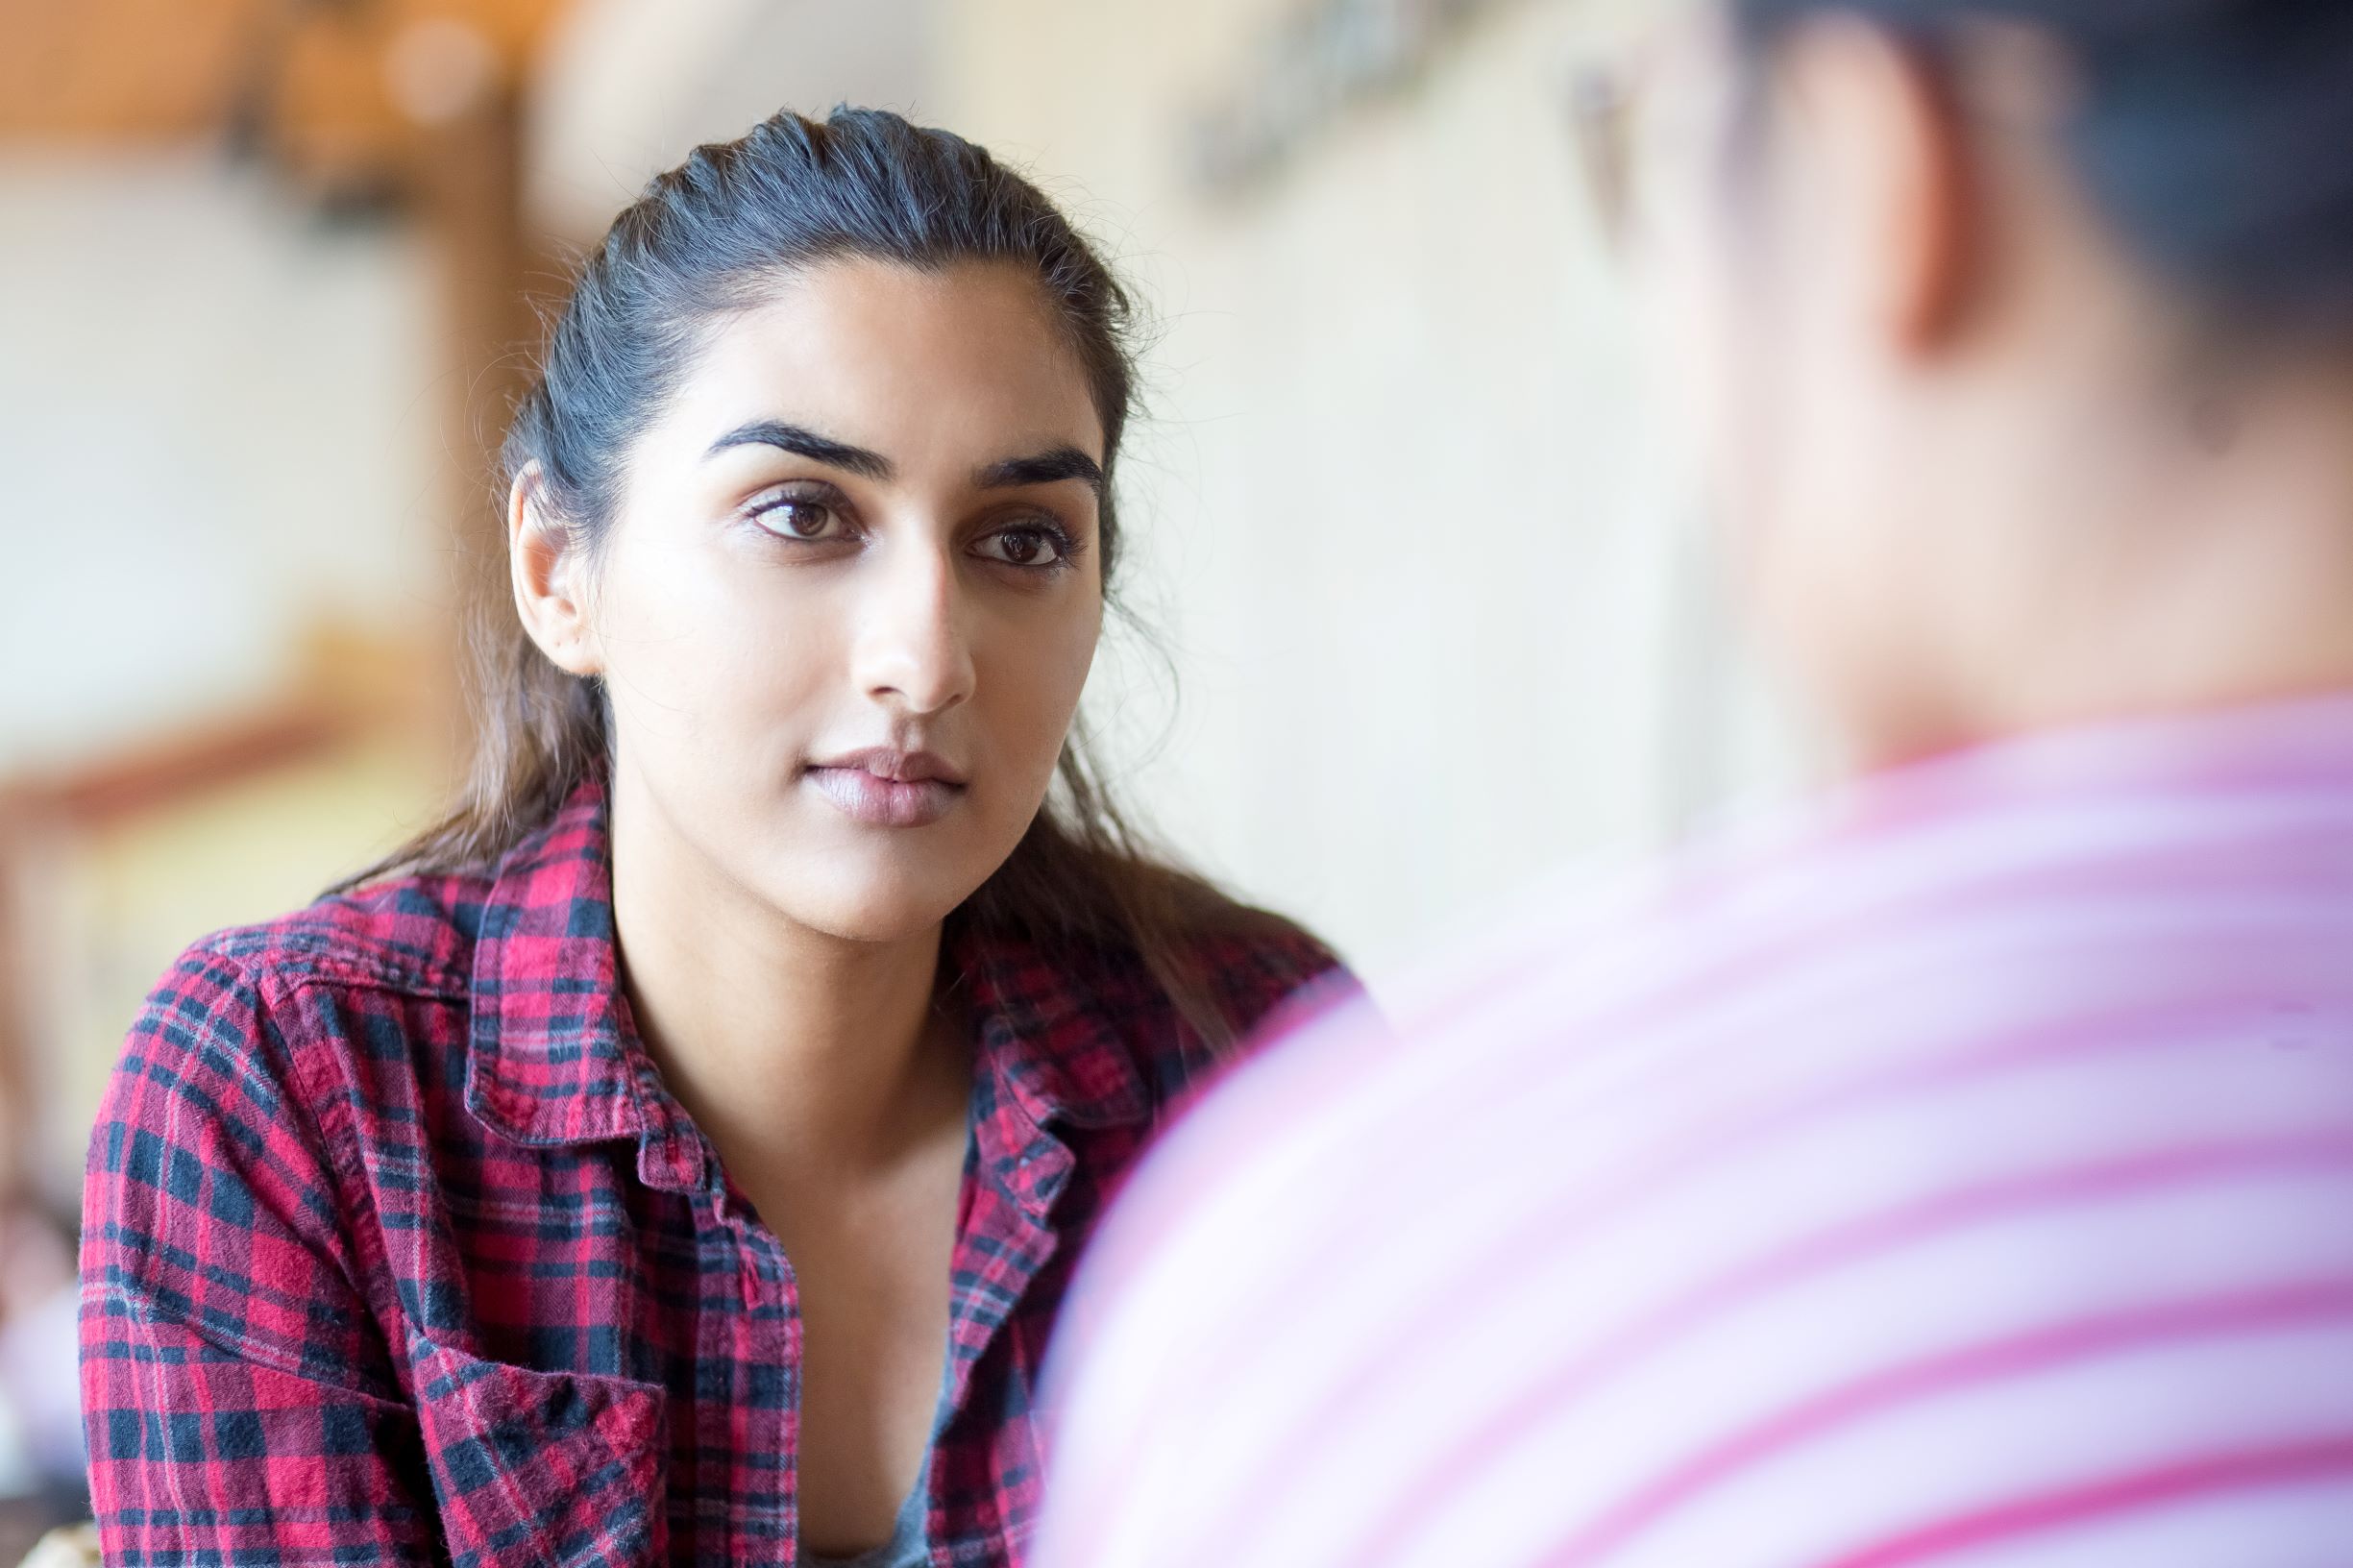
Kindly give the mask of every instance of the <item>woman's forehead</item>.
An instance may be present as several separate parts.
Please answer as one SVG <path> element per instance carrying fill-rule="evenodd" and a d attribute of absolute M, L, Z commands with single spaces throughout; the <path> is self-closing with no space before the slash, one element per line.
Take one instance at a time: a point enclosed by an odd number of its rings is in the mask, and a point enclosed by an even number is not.
<path fill-rule="evenodd" d="M 1073 446 L 1102 459 L 1103 434 L 1085 366 L 1035 275 L 1016 266 L 985 263 L 928 270 L 861 259 L 827 262 L 788 275 L 753 302 L 708 328 L 694 365 L 681 380 L 663 422 L 679 442 L 707 441 L 750 420 L 772 419 L 812 427 L 911 464 L 937 450 L 968 464 L 974 453 L 1023 450 L 1045 444 Z"/>

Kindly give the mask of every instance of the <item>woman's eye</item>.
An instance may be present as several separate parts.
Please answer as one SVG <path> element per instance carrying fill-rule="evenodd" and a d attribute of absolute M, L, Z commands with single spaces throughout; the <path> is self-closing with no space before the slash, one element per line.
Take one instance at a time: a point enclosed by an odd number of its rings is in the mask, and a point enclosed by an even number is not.
<path fill-rule="evenodd" d="M 771 531 L 788 538 L 808 541 L 829 538 L 845 531 L 840 516 L 833 507 L 823 502 L 801 499 L 787 498 L 761 504 L 753 513 L 756 522 Z"/>
<path fill-rule="evenodd" d="M 1019 567 L 1045 567 L 1057 564 L 1064 558 L 1061 544 L 1049 530 L 1038 527 L 1012 527 L 990 535 L 978 543 L 979 552 L 988 557 Z"/>

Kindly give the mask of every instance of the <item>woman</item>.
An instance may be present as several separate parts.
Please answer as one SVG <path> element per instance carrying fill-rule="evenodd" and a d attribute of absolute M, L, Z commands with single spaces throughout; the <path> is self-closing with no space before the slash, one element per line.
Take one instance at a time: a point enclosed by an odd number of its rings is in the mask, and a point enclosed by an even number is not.
<path fill-rule="evenodd" d="M 1636 271 L 1657 292 L 1760 627 L 1854 771 L 1840 796 L 1786 833 L 1704 855 L 1592 920 L 1568 910 L 1492 941 L 1468 971 L 1419 985 L 1402 1047 L 1372 1054 L 1342 1020 L 1262 1056 L 1167 1140 L 1097 1238 L 1037 1561 L 1045 1568 L 2298 1568 L 2353 1561 L 2353 7 L 2341 0 L 1723 0 L 1663 46 L 1594 146 Z"/>
<path fill-rule="evenodd" d="M 506 441 L 512 600 L 472 780 L 455 813 L 361 882 L 296 916 L 199 943 L 164 980 L 133 1034 L 99 1123 L 86 1198 L 84 1364 L 95 1507 L 110 1558 L 180 1561 L 1012 1562 L 1040 1487 L 1031 1382 L 1075 1253 L 1162 1109 L 1287 995 L 1338 971 L 1314 940 L 1138 855 L 1070 740 L 1119 545 L 1110 486 L 1132 392 L 1120 285 L 1038 190 L 953 135 L 850 110 L 820 124 L 786 113 L 657 179 L 589 260 Z"/>

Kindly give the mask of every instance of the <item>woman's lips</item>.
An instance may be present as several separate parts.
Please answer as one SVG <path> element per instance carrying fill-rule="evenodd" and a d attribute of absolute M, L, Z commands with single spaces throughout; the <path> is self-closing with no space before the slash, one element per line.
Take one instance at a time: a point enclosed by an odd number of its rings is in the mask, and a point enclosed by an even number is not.
<path fill-rule="evenodd" d="M 919 827 L 938 821 L 951 810 L 963 794 L 965 786 L 939 778 L 903 779 L 881 776 L 863 766 L 811 766 L 802 776 L 845 815 L 863 824 L 889 827 Z"/>

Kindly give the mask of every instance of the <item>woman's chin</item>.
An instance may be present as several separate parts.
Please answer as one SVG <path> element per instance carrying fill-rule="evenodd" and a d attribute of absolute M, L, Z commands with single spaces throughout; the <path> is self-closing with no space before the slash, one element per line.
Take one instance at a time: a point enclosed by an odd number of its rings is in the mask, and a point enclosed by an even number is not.
<path fill-rule="evenodd" d="M 844 941 L 885 945 L 919 938 L 939 925 L 979 884 L 917 873 L 846 876 L 835 874 L 798 879 L 775 892 L 773 902 L 798 924 Z"/>

